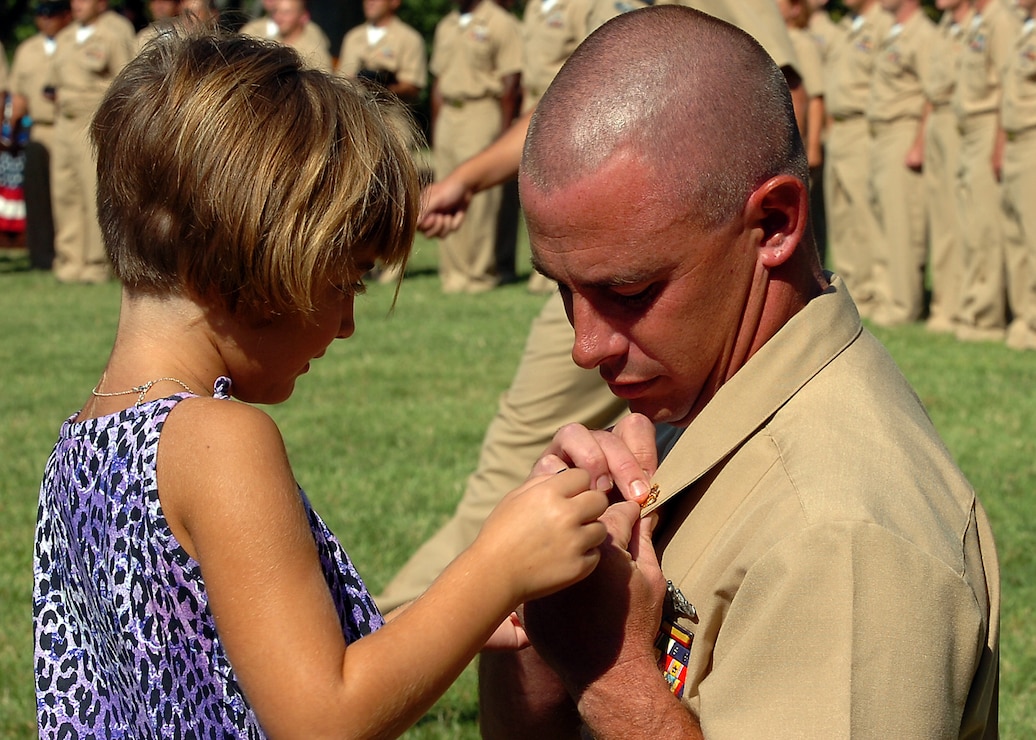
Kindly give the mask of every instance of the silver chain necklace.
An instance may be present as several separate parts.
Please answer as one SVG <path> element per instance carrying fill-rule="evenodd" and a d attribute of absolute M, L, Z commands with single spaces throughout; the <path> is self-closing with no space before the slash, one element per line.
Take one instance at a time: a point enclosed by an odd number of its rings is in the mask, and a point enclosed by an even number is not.
<path fill-rule="evenodd" d="M 176 378 L 170 377 L 163 377 L 149 381 L 142 385 L 133 387 L 127 390 L 112 392 L 101 392 L 98 390 L 100 383 L 91 391 L 92 395 L 98 397 L 113 397 L 133 394 L 137 392 L 138 396 L 135 406 L 139 406 L 143 403 L 146 395 L 155 384 L 165 381 L 176 383 L 189 393 L 197 395 L 186 383 Z"/>

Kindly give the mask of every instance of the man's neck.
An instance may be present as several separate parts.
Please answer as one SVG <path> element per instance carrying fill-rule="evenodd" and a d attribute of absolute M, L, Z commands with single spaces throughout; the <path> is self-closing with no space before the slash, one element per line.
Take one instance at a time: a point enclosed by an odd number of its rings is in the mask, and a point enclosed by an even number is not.
<path fill-rule="evenodd" d="M 458 3 L 458 9 L 462 14 L 471 12 L 480 4 L 481 0 L 461 0 Z"/>
<path fill-rule="evenodd" d="M 958 6 L 951 11 L 951 17 L 954 23 L 961 24 L 967 17 L 972 8 L 970 4 L 966 2 L 961 2 Z"/>
<path fill-rule="evenodd" d="M 393 14 L 388 14 L 368 24 L 376 28 L 384 28 L 388 26 L 396 16 Z"/>

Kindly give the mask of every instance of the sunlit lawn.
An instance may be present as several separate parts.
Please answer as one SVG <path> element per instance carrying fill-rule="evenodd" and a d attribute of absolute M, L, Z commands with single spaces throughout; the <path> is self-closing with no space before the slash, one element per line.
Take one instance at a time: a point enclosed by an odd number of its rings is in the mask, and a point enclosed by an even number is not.
<path fill-rule="evenodd" d="M 515 284 L 481 296 L 442 296 L 437 287 L 434 245 L 422 241 L 394 312 L 390 314 L 392 287 L 374 285 L 357 304 L 357 335 L 335 345 L 299 384 L 292 400 L 272 410 L 281 425 L 297 475 L 316 506 L 339 535 L 375 592 L 450 512 L 476 459 L 481 436 L 515 368 L 530 321 L 544 302 Z M 95 287 L 58 286 L 49 275 L 27 272 L 23 256 L 0 253 L 0 715 L 0 738 L 35 737 L 31 649 L 31 548 L 39 477 L 60 423 L 83 402 L 103 366 L 116 322 L 119 289 L 114 285 Z M 1004 574 L 1001 722 L 1004 737 L 1036 737 L 1036 649 L 1033 632 L 1036 577 L 1036 354 L 1017 354 L 997 345 L 966 345 L 910 327 L 877 332 L 911 379 L 949 445 L 982 497 L 994 524 Z M 477 737 L 474 676 L 470 669 L 409 737 Z"/>

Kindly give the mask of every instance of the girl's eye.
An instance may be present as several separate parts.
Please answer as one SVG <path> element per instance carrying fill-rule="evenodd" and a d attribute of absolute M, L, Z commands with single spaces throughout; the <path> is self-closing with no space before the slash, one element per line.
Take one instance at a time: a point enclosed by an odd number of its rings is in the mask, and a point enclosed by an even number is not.
<path fill-rule="evenodd" d="M 335 288 L 344 295 L 348 295 L 355 296 L 364 294 L 366 291 L 366 285 L 361 279 L 352 283 L 345 285 L 339 285 Z"/>

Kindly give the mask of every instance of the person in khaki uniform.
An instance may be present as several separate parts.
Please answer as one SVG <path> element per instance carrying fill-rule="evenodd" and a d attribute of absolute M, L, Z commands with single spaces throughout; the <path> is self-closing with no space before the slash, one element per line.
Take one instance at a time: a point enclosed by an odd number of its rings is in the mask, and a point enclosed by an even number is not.
<path fill-rule="evenodd" d="M 522 113 L 527 113 L 535 107 L 552 80 L 566 60 L 592 29 L 590 15 L 593 8 L 592 0 L 533 0 L 526 4 L 522 24 L 524 47 L 524 61 L 521 78 L 522 92 Z"/>
<path fill-rule="evenodd" d="M 332 72 L 332 61 L 326 36 L 310 19 L 306 0 L 277 0 L 272 17 L 277 27 L 276 40 L 295 49 L 310 68 L 328 72 Z"/>
<path fill-rule="evenodd" d="M 958 172 L 958 210 L 961 219 L 964 267 L 961 289 L 961 303 L 956 316 L 958 339 L 972 341 L 1002 341 L 1005 333 L 1007 306 L 1004 245 L 1000 209 L 1000 190 L 998 166 L 1002 144 L 999 139 L 1000 77 L 1017 34 L 1018 18 L 1003 0 L 975 0 L 973 21 L 965 29 L 960 69 L 952 102 L 961 136 L 960 164 Z"/>
<path fill-rule="evenodd" d="M 522 25 L 524 48 L 524 63 L 521 76 L 522 94 L 521 112 L 527 113 L 535 108 L 540 98 L 563 64 L 578 45 L 591 32 L 591 15 L 594 4 L 592 0 L 533 0 L 525 6 Z M 554 291 L 553 283 L 534 270 L 528 281 L 528 290 L 533 293 L 548 294 Z"/>
<path fill-rule="evenodd" d="M 653 5 L 645 0 L 593 0 L 590 18 L 590 28 L 594 30 L 609 20 L 624 13 Z"/>
<path fill-rule="evenodd" d="M 1011 237 L 1006 246 L 1011 255 L 1010 264 L 1013 271 L 1009 278 L 1012 285 L 1012 306 L 1016 315 L 1008 328 L 1006 343 L 1009 348 L 1021 350 L 1036 350 L 1036 16 L 1036 0 L 1018 0 L 1018 5 L 1025 14 L 1025 20 L 1017 36 L 1003 76 L 1003 92 L 1000 118 L 1005 140 L 1003 154 L 1003 208 L 1005 218 L 1010 226 L 1006 231 Z"/>
<path fill-rule="evenodd" d="M 819 48 L 822 60 L 826 61 L 828 52 L 832 44 L 844 33 L 844 29 L 834 22 L 826 9 L 829 0 L 806 0 L 809 10 L 808 30 L 815 40 Z"/>
<path fill-rule="evenodd" d="M 263 0 L 264 15 L 245 23 L 238 32 L 244 35 L 278 41 L 294 47 L 312 67 L 326 71 L 331 69 L 330 43 L 324 31 L 311 20 L 304 0 L 297 0 L 300 5 L 285 5 L 281 12 L 283 16 L 279 24 L 275 16 L 282 0 Z M 292 42 L 286 42 L 280 29 L 282 24 L 292 36 Z M 300 32 L 296 27 L 302 28 Z"/>
<path fill-rule="evenodd" d="M 557 429 L 573 421 L 595 428 L 609 427 L 626 414 L 626 401 L 613 395 L 597 373 L 576 366 L 571 357 L 573 336 L 561 297 L 555 291 L 532 324 L 522 357 L 510 387 L 501 395 L 497 413 L 485 433 L 476 470 L 468 477 L 461 500 L 450 519 L 410 557 L 375 600 L 383 610 L 392 609 L 420 595 L 449 562 L 474 540 L 484 520 L 506 491 L 525 478 L 538 452 L 546 446 Z M 475 194 L 516 176 L 530 113 L 526 114 L 489 148 L 468 160 L 425 190 L 424 218 L 420 227 L 430 236 L 440 236 L 466 217 L 465 208 Z M 595 0 L 594 10 L 597 17 L 619 15 L 612 0 Z M 775 48 L 770 55 L 781 55 L 780 48 Z"/>
<path fill-rule="evenodd" d="M 71 22 L 71 10 L 67 0 L 55 0 L 36 3 L 34 10 L 34 20 L 39 32 L 22 42 L 16 50 L 11 71 L 10 90 L 15 120 L 28 114 L 32 120 L 29 142 L 25 149 L 26 245 L 29 251 L 32 266 L 37 269 L 51 269 L 54 258 L 54 219 L 52 205 L 50 167 L 55 142 L 54 129 L 56 116 L 53 64 L 57 34 Z"/>
<path fill-rule="evenodd" d="M 60 282 L 102 283 L 110 277 L 96 210 L 96 173 L 93 153 L 87 137 L 89 122 L 111 82 L 122 68 L 136 54 L 136 42 L 133 27 L 126 19 L 107 9 L 106 0 L 72 0 L 71 6 L 74 22 L 57 35 L 53 64 L 57 106 L 52 165 L 52 191 L 56 230 L 54 274 Z"/>
<path fill-rule="evenodd" d="M 406 102 L 414 104 L 427 83 L 427 64 L 424 40 L 416 30 L 399 19 L 396 14 L 401 0 L 364 0 L 363 6 L 366 23 L 350 30 L 343 39 L 337 72 L 344 77 L 369 79 L 379 82 Z"/>
<path fill-rule="evenodd" d="M 866 113 L 870 92 L 870 80 L 878 45 L 891 28 L 892 20 L 876 0 L 850 0 L 845 4 L 851 13 L 841 19 L 843 33 L 834 40 L 828 51 L 825 70 L 825 105 L 828 117 L 824 172 L 825 204 L 828 232 L 828 252 L 833 269 L 843 278 L 862 315 L 869 316 L 875 311 L 879 301 L 874 270 L 874 252 L 879 233 L 870 205 L 870 151 L 866 144 L 869 134 Z"/>
<path fill-rule="evenodd" d="M 660 425 L 663 456 L 640 525 L 612 536 L 625 553 L 609 549 L 587 581 L 523 607 L 531 650 L 483 655 L 479 666 L 483 737 L 554 737 L 586 737 L 942 737 L 995 735 L 1000 592 L 998 564 L 987 518 L 909 385 L 883 347 L 865 330 L 841 279 L 820 268 L 809 227 L 807 165 L 785 86 L 775 65 L 742 33 L 685 8 L 662 7 L 621 17 L 588 40 L 561 71 L 534 116 L 518 175 L 535 261 L 560 284 L 575 334 L 573 357 L 580 366 L 596 369 L 630 407 Z"/>
<path fill-rule="evenodd" d="M 490 0 L 464 0 L 436 25 L 430 67 L 435 79 L 432 94 L 433 143 L 436 175 L 441 178 L 493 141 L 512 121 L 516 112 L 522 57 L 521 31 L 517 20 Z M 442 290 L 447 293 L 481 293 L 497 285 L 494 244 L 501 192 L 495 188 L 474 197 L 462 227 L 439 243 L 439 268 Z"/>
<path fill-rule="evenodd" d="M 924 305 L 924 274 L 927 250 L 926 215 L 922 172 L 925 124 L 929 113 L 921 82 L 928 73 L 929 52 L 935 40 L 935 27 L 921 9 L 919 0 L 880 0 L 881 7 L 892 16 L 894 24 L 879 41 L 871 79 L 870 96 L 866 115 L 870 132 L 871 202 L 880 236 L 875 245 L 875 279 L 882 281 L 876 288 L 881 301 L 871 318 L 880 325 L 892 326 L 915 322 L 920 318 Z"/>
<path fill-rule="evenodd" d="M 164 30 L 170 27 L 181 14 L 181 0 L 150 0 L 148 7 L 151 19 L 151 23 L 139 31 L 136 36 L 138 53 L 149 42 L 155 38 Z"/>
<path fill-rule="evenodd" d="M 931 289 L 931 298 L 926 326 L 930 331 L 952 333 L 955 329 L 955 317 L 959 306 L 963 267 L 960 218 L 957 206 L 956 180 L 960 154 L 960 137 L 951 103 L 962 51 L 964 29 L 970 24 L 972 13 L 971 0 L 939 0 L 938 7 L 942 12 L 935 36 L 929 50 L 928 72 L 922 82 L 929 110 L 925 131 L 923 174 L 925 184 Z"/>

